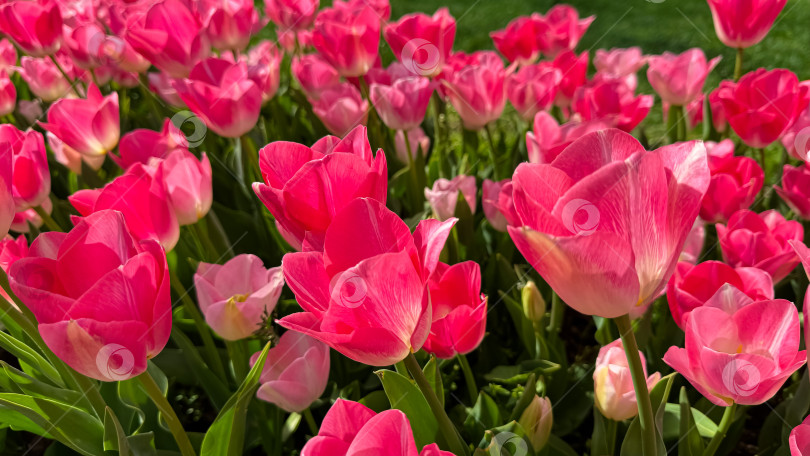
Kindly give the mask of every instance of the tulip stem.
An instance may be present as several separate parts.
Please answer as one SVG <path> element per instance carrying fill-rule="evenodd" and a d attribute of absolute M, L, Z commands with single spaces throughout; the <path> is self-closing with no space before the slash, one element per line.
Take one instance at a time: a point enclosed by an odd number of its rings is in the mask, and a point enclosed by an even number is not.
<path fill-rule="evenodd" d="M 306 408 L 302 413 L 313 436 L 318 435 L 319 429 L 317 424 L 311 412 L 310 408 Z"/>
<path fill-rule="evenodd" d="M 611 419 L 605 419 L 606 431 L 606 436 L 607 440 L 606 443 L 609 456 L 614 456 L 615 452 L 616 442 L 617 436 L 618 422 Z"/>
<path fill-rule="evenodd" d="M 408 158 L 409 172 L 412 186 L 411 195 L 414 213 L 418 213 L 422 210 L 423 200 L 419 195 L 423 193 L 419 187 L 419 181 L 416 168 L 415 151 L 412 150 L 407 131 L 402 130 Z"/>
<path fill-rule="evenodd" d="M 444 409 L 412 352 L 403 360 L 403 361 L 413 377 L 431 409 L 438 422 L 441 434 L 447 442 L 451 451 L 458 456 L 466 456 L 468 453 L 468 448 L 461 439 L 454 425 Z"/>
<path fill-rule="evenodd" d="M 195 235 L 200 241 L 207 253 L 203 256 L 209 258 L 211 257 L 219 259 L 220 255 L 217 249 L 208 235 L 206 227 L 200 226 L 206 222 L 202 218 L 201 220 L 190 226 Z M 202 259 L 205 261 L 205 258 Z"/>
<path fill-rule="evenodd" d="M 173 435 L 182 455 L 185 456 L 195 456 L 196 454 L 190 441 L 178 417 L 158 385 L 147 370 L 136 377 L 144 390 L 149 396 L 158 409 Z"/>
<path fill-rule="evenodd" d="M 443 147 L 445 146 L 445 142 L 443 139 L 443 135 L 441 122 L 442 110 L 440 95 L 436 92 L 433 96 L 434 120 L 434 138 L 433 153 L 438 155 L 438 163 L 439 177 L 445 177 Z"/>
<path fill-rule="evenodd" d="M 499 175 L 497 161 L 495 154 L 495 147 L 492 133 L 490 124 L 486 124 L 484 128 L 485 134 L 487 138 L 489 146 L 489 154 L 492 162 L 493 170 L 493 180 L 498 181 L 499 179 Z"/>
<path fill-rule="evenodd" d="M 738 48 L 736 54 L 735 66 L 734 73 L 734 78 L 735 82 L 739 80 L 742 75 L 742 71 L 743 53 L 744 52 L 743 48 Z"/>
<path fill-rule="evenodd" d="M 33 209 L 40 217 L 48 228 L 52 231 L 63 232 L 65 231 L 62 228 L 41 206 L 35 206 Z"/>
<path fill-rule="evenodd" d="M 227 341 L 226 339 L 225 344 L 232 364 L 234 377 L 237 385 L 241 385 L 247 375 L 249 368 L 249 355 L 245 340 Z"/>
<path fill-rule="evenodd" d="M 76 88 L 78 81 L 71 78 L 60 64 L 53 54 L 49 55 L 51 60 L 55 65 L 63 77 L 69 84 L 71 89 L 77 97 L 82 97 Z"/>
<path fill-rule="evenodd" d="M 709 444 L 703 453 L 703 456 L 713 456 L 726 436 L 729 428 L 734 418 L 736 407 L 736 403 L 732 403 L 730 406 L 726 407 L 720 423 L 716 432 Z"/>
<path fill-rule="evenodd" d="M 562 322 L 565 309 L 565 305 L 564 304 L 556 293 L 552 290 L 552 297 L 551 312 L 549 320 L 549 324 L 546 330 L 556 335 L 558 334 L 562 325 Z"/>
<path fill-rule="evenodd" d="M 471 401 L 471 405 L 474 406 L 477 400 L 478 396 L 478 390 L 471 367 L 465 355 L 460 353 L 457 356 L 458 362 L 461 368 L 464 375 L 465 381 Z"/>
<path fill-rule="evenodd" d="M 651 402 L 642 362 L 629 314 L 614 319 L 620 333 L 632 378 L 639 410 L 639 420 L 642 437 L 642 456 L 653 456 L 657 454 L 657 448 L 656 432 Z"/>

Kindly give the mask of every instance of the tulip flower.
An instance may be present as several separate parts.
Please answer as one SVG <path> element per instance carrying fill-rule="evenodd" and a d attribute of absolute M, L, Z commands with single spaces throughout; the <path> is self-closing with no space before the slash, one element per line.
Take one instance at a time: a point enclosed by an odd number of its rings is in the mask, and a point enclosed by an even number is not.
<path fill-rule="evenodd" d="M 73 63 L 80 68 L 85 69 L 92 69 L 102 65 L 104 56 L 103 49 L 106 39 L 106 32 L 99 23 L 90 22 L 66 31 L 64 38 L 64 42 L 66 50 L 72 59 Z"/>
<path fill-rule="evenodd" d="M 617 421 L 623 421 L 635 417 L 638 413 L 638 407 L 629 365 L 621 338 L 600 348 L 593 373 L 594 389 L 594 399 L 595 405 L 606 418 Z M 656 372 L 648 376 L 645 356 L 639 351 L 644 376 L 648 390 L 652 390 L 661 378 L 660 373 Z"/>
<path fill-rule="evenodd" d="M 596 120 L 603 120 L 618 128 L 628 132 L 633 130 L 648 114 L 653 104 L 654 100 L 651 95 L 635 95 L 623 82 L 616 80 L 595 80 L 577 89 L 573 101 L 573 108 L 585 121 Z"/>
<path fill-rule="evenodd" d="M 806 164 L 799 167 L 793 167 L 789 165 L 784 166 L 782 178 L 782 187 L 774 186 L 775 191 L 780 196 L 796 215 L 805 220 L 810 219 L 810 172 Z"/>
<path fill-rule="evenodd" d="M 92 156 L 103 156 L 118 144 L 120 132 L 118 93 L 114 92 L 104 98 L 96 86 L 91 84 L 88 88 L 86 99 L 62 99 L 53 104 L 48 111 L 48 123 L 40 124 L 43 128 L 83 155 Z"/>
<path fill-rule="evenodd" d="M 231 0 L 227 1 L 215 0 L 204 0 L 199 3 L 202 11 L 202 22 L 211 45 L 216 49 L 242 51 L 248 46 L 252 34 L 258 31 L 262 25 L 252 0 Z"/>
<path fill-rule="evenodd" d="M 312 24 L 319 7 L 319 0 L 267 0 L 265 3 L 265 13 L 281 30 L 303 30 L 309 28 Z"/>
<path fill-rule="evenodd" d="M 377 15 L 382 25 L 383 24 L 387 23 L 390 18 L 391 10 L 390 2 L 387 0 L 333 0 L 333 7 L 346 8 L 352 9 L 361 6 L 367 5 L 372 8 Z"/>
<path fill-rule="evenodd" d="M 358 362 L 373 366 L 388 366 L 403 360 L 409 354 L 421 348 L 429 334 L 432 313 L 427 288 L 428 280 L 437 267 L 439 255 L 455 221 L 422 220 L 413 234 L 402 220 L 378 201 L 370 198 L 359 198 L 352 201 L 334 217 L 326 230 L 323 253 L 311 250 L 284 255 L 283 264 L 285 279 L 304 311 L 287 316 L 278 321 L 281 326 L 304 333 L 324 342 L 342 354 Z"/>
<path fill-rule="evenodd" d="M 340 76 L 335 68 L 317 54 L 308 54 L 303 56 L 293 58 L 291 65 L 291 72 L 306 94 L 309 99 L 316 100 L 320 97 L 320 93 L 325 90 L 340 84 Z"/>
<path fill-rule="evenodd" d="M 733 156 L 713 165 L 710 159 L 711 182 L 701 204 L 700 217 L 707 222 L 720 222 L 728 220 L 734 213 L 740 210 L 749 208 L 761 189 L 764 181 L 764 173 L 757 161 L 749 157 L 739 156 Z"/>
<path fill-rule="evenodd" d="M 701 95 L 706 78 L 720 60 L 720 55 L 707 62 L 704 52 L 698 48 L 692 48 L 680 54 L 674 54 L 666 52 L 659 56 L 657 55 L 647 57 L 648 65 L 647 76 L 650 83 L 663 101 L 672 105 L 685 106 Z"/>
<path fill-rule="evenodd" d="M 0 40 L 0 69 L 7 70 L 7 71 L 17 64 L 17 53 L 16 49 L 12 43 L 8 39 L 4 38 Z"/>
<path fill-rule="evenodd" d="M 800 261 L 795 254 L 789 243 L 792 240 L 802 240 L 804 236 L 803 226 L 797 221 L 787 220 L 775 210 L 769 210 L 759 214 L 746 210 L 740 210 L 731 216 L 727 225 L 720 224 L 716 225 L 719 242 L 725 262 L 734 267 L 754 267 L 767 271 L 773 278 L 773 282 L 778 283 L 790 273 Z"/>
<path fill-rule="evenodd" d="M 194 278 L 198 301 L 207 323 L 218 335 L 227 340 L 237 340 L 249 337 L 261 327 L 265 319 L 274 309 L 280 296 L 284 283 L 281 267 L 265 269 L 259 257 L 248 254 L 240 254 L 222 265 L 200 262 Z"/>
<path fill-rule="evenodd" d="M 278 89 L 280 81 L 280 67 L 282 55 L 272 42 L 265 40 L 250 49 L 247 57 L 248 71 L 248 76 L 259 88 L 262 94 L 262 102 L 265 103 L 271 99 L 276 93 Z"/>
<path fill-rule="evenodd" d="M 35 209 L 29 208 L 17 212 L 13 215 L 13 219 L 11 223 L 10 230 L 20 233 L 27 233 L 31 232 L 31 227 L 39 229 L 44 223 L 44 221 L 40 215 Z M 47 197 L 38 207 L 48 215 L 52 214 L 53 208 L 53 202 Z"/>
<path fill-rule="evenodd" d="M 637 72 L 647 61 L 647 57 L 643 56 L 641 48 L 637 47 L 631 47 L 624 49 L 619 49 L 615 48 L 608 50 L 598 49 L 595 54 L 593 63 L 597 71 L 597 76 L 608 79 L 618 79 L 623 81 L 631 90 L 635 91 L 637 87 Z"/>
<path fill-rule="evenodd" d="M 424 119 L 435 86 L 429 79 L 419 76 L 411 76 L 394 80 L 391 84 L 373 83 L 369 86 L 371 100 L 383 123 L 390 128 L 396 130 L 411 130 L 418 127 Z"/>
<path fill-rule="evenodd" d="M 405 137 L 405 133 L 401 130 L 397 131 L 394 138 L 395 151 L 397 158 L 402 164 L 409 164 L 409 155 L 414 157 L 421 153 L 422 156 L 425 156 L 430 148 L 430 139 L 421 128 L 417 127 L 407 131 L 408 139 L 408 144 L 406 144 Z"/>
<path fill-rule="evenodd" d="M 577 139 L 589 133 L 609 128 L 609 124 L 602 120 L 595 120 L 582 122 L 578 121 L 570 121 L 560 126 L 548 112 L 541 111 L 534 117 L 533 130 L 526 133 L 526 142 L 529 161 L 533 163 L 550 163 L 567 147 Z"/>
<path fill-rule="evenodd" d="M 2 124 L 0 128 L 0 156 L 7 157 L 10 161 L 5 171 L 10 175 L 3 177 L 13 196 L 15 212 L 22 211 L 42 204 L 47 199 L 50 192 L 51 182 L 43 136 L 38 132 L 31 130 L 22 132 L 10 124 Z"/>
<path fill-rule="evenodd" d="M 78 175 L 82 175 L 83 163 L 91 169 L 98 171 L 104 163 L 105 156 L 84 156 L 48 131 L 47 136 L 47 142 L 54 155 L 55 160 L 69 169 L 74 173 Z"/>
<path fill-rule="evenodd" d="M 305 241 L 310 249 L 322 250 L 325 235 L 334 218 L 356 197 L 368 197 L 376 199 L 384 204 L 387 196 L 387 166 L 384 153 L 378 149 L 375 159 L 368 141 L 366 127 L 357 127 L 343 139 L 332 137 L 325 137 L 310 148 L 300 144 L 279 141 L 269 144 L 259 151 L 260 167 L 265 183 L 254 183 L 253 188 L 257 195 L 276 219 L 276 225 L 283 236 L 296 250 L 302 250 Z"/>
<path fill-rule="evenodd" d="M 18 0 L 4 3 L 0 8 L 0 31 L 11 39 L 27 54 L 34 57 L 42 57 L 54 54 L 60 48 L 62 41 L 62 19 L 59 2 L 52 0 L 44 0 L 24 1 Z"/>
<path fill-rule="evenodd" d="M 512 180 L 512 198 L 516 219 L 510 220 L 509 233 L 519 250 L 566 303 L 581 313 L 609 318 L 619 317 L 647 304 L 660 294 L 674 270 L 679 256 L 697 215 L 699 203 L 709 184 L 705 147 L 698 141 L 670 145 L 648 153 L 635 138 L 619 130 L 611 129 L 589 134 L 572 143 L 550 165 L 524 163 L 518 166 Z M 666 207 L 679 207 L 677 212 L 666 211 Z"/>
<path fill-rule="evenodd" d="M 805 108 L 800 114 L 795 121 L 785 132 L 781 137 L 780 141 L 787 151 L 790 156 L 798 160 L 805 162 L 810 161 L 810 109 Z"/>
<path fill-rule="evenodd" d="M 724 263 L 717 261 L 707 261 L 696 265 L 684 262 L 679 262 L 674 273 L 667 286 L 667 298 L 672 316 L 678 326 L 684 329 L 687 315 L 694 309 L 702 306 L 710 300 L 724 285 L 729 284 L 755 301 L 770 300 L 774 298 L 773 280 L 769 274 L 761 269 L 750 267 L 733 268 Z"/>
<path fill-rule="evenodd" d="M 729 124 L 734 131 L 748 146 L 755 148 L 763 148 L 775 141 L 781 136 L 807 106 L 807 88 L 800 86 L 797 76 L 789 70 L 781 69 L 768 70 L 761 68 L 743 76 L 737 83 L 723 81 L 717 91 L 717 96 Z"/>
<path fill-rule="evenodd" d="M 518 421 L 520 425 L 526 432 L 533 449 L 539 451 L 544 448 L 550 436 L 553 423 L 553 419 L 552 406 L 550 400 L 546 397 L 540 397 L 536 395 L 535 396 L 521 415 Z"/>
<path fill-rule="evenodd" d="M 212 186 L 212 172 L 210 163 L 206 154 L 202 153 L 201 161 L 197 159 L 193 154 L 185 150 L 181 150 L 171 154 L 160 164 L 163 170 L 162 174 L 167 195 L 178 221 L 181 226 L 195 224 L 209 212 L 213 201 Z"/>
<path fill-rule="evenodd" d="M 129 230 L 134 238 L 140 241 L 148 239 L 157 240 L 167 251 L 172 250 L 179 238 L 179 225 L 163 183 L 163 170 L 159 167 L 155 170 L 151 170 L 144 165 L 134 164 L 124 174 L 116 178 L 100 189 L 80 190 L 67 198 L 70 202 L 83 217 L 104 210 L 111 209 L 122 212 Z"/>
<path fill-rule="evenodd" d="M 432 322 L 429 335 L 423 346 L 424 350 L 443 359 L 449 359 L 458 354 L 466 354 L 476 349 L 482 341 L 486 331 L 487 297 L 481 293 L 481 277 L 480 266 L 473 260 L 450 266 L 440 262 L 429 282 L 430 295 L 432 311 Z"/>
<path fill-rule="evenodd" d="M 186 106 L 184 102 L 179 96 L 173 85 L 175 79 L 163 72 L 158 73 L 154 72 L 150 72 L 146 75 L 149 82 L 149 89 L 160 97 L 164 102 L 170 106 L 180 108 L 185 108 Z"/>
<path fill-rule="evenodd" d="M 793 303 L 779 299 L 754 302 L 739 307 L 730 313 L 719 306 L 703 306 L 692 310 L 686 322 L 686 348 L 670 347 L 664 357 L 664 361 L 683 376 L 712 403 L 725 407 L 733 404 L 758 405 L 772 398 L 788 378 L 806 362 L 806 352 L 798 350 L 800 341 L 800 326 L 797 309 Z"/>
<path fill-rule="evenodd" d="M 424 194 L 432 209 L 437 218 L 443 221 L 452 218 L 455 213 L 459 194 L 460 192 L 470 209 L 471 213 L 475 213 L 476 207 L 477 195 L 476 180 L 474 176 L 459 175 L 450 180 L 444 178 L 440 178 L 435 181 L 432 188 L 425 188 Z"/>
<path fill-rule="evenodd" d="M 488 179 L 484 179 L 482 187 L 482 205 L 484 213 L 491 226 L 497 231 L 506 232 L 508 224 L 506 218 L 500 211 L 498 203 L 499 197 L 502 187 L 511 181 L 510 179 L 504 179 L 499 182 L 495 182 Z"/>
<path fill-rule="evenodd" d="M 24 56 L 21 59 L 21 66 L 18 71 L 33 93 L 44 101 L 49 102 L 56 100 L 71 93 L 71 86 L 70 82 L 66 80 L 54 63 L 50 59 L 44 58 L 41 59 Z M 73 65 L 71 61 L 60 54 L 56 57 L 60 64 L 69 76 L 73 73 Z"/>
<path fill-rule="evenodd" d="M 225 59 L 208 58 L 195 65 L 187 79 L 176 79 L 172 85 L 190 110 L 200 117 L 208 127 L 221 136 L 232 138 L 238 138 L 252 129 L 258 121 L 262 100 L 261 90 L 248 76 L 248 69 L 245 62 L 232 63 Z"/>
<path fill-rule="evenodd" d="M 746 0 L 742 2 L 735 0 L 707 0 L 712 14 L 717 37 L 727 46 L 739 49 L 750 47 L 760 42 L 766 36 L 777 17 L 786 4 L 788 0 Z"/>
<path fill-rule="evenodd" d="M 810 417 L 806 417 L 802 423 L 791 430 L 789 437 L 789 445 L 791 456 L 805 456 L 810 455 Z"/>
<path fill-rule="evenodd" d="M 27 240 L 25 236 L 20 236 L 16 239 L 7 236 L 0 240 L 0 267 L 4 272 L 8 273 L 10 266 L 18 260 L 28 256 L 29 249 Z"/>
<path fill-rule="evenodd" d="M 686 240 L 683 251 L 681 253 L 679 261 L 688 263 L 693 265 L 697 263 L 704 246 L 706 234 L 704 222 L 698 218 L 695 222 Z"/>
<path fill-rule="evenodd" d="M 810 249 L 800 240 L 791 240 L 789 243 L 799 258 L 807 275 L 810 279 Z M 810 335 L 810 294 L 806 290 L 805 293 L 802 309 L 803 319 L 804 335 L 806 341 Z"/>
<path fill-rule="evenodd" d="M 572 51 L 565 51 L 556 56 L 552 64 L 562 72 L 563 77 L 558 87 L 555 105 L 564 108 L 568 108 L 577 90 L 586 83 L 589 57 L 587 50 L 578 56 Z"/>
<path fill-rule="evenodd" d="M 451 103 L 461 117 L 464 127 L 469 130 L 479 130 L 500 117 L 505 106 L 506 98 L 505 82 L 506 74 L 502 61 L 498 55 L 490 51 L 478 51 L 475 57 L 480 61 L 476 64 L 472 64 L 451 72 L 446 80 L 446 93 Z"/>
<path fill-rule="evenodd" d="M 355 77 L 364 75 L 374 64 L 378 57 L 378 49 L 380 37 L 380 21 L 375 11 L 367 5 L 359 5 L 353 8 L 327 8 L 318 13 L 315 21 L 312 39 L 313 45 L 318 52 L 344 77 Z"/>
<path fill-rule="evenodd" d="M 313 111 L 331 133 L 340 136 L 344 136 L 358 126 L 367 124 L 369 104 L 362 96 L 357 88 L 349 83 L 342 83 L 336 86 L 328 88 L 320 93 L 318 100 L 311 100 Z"/>
<path fill-rule="evenodd" d="M 325 392 L 329 377 L 330 363 L 330 350 L 327 345 L 306 335 L 293 331 L 287 331 L 279 339 L 278 344 L 268 351 L 267 360 L 259 380 L 260 386 L 257 392 L 258 398 L 276 405 L 290 413 L 300 413 L 306 409 Z M 252 367 L 260 356 L 258 352 L 251 357 L 250 364 Z"/>
<path fill-rule="evenodd" d="M 595 18 L 595 16 L 580 19 L 576 9 L 568 5 L 562 4 L 553 6 L 544 16 L 540 16 L 536 24 L 537 33 L 536 37 L 538 49 L 549 58 L 554 58 L 564 51 L 572 51 L 576 46 Z"/>
<path fill-rule="evenodd" d="M 6 116 L 14 111 L 16 104 L 17 93 L 14 85 L 5 70 L 0 70 L 0 116 Z"/>
<path fill-rule="evenodd" d="M 510 74 L 506 80 L 506 92 L 509 100 L 524 120 L 531 121 L 539 111 L 549 109 L 554 102 L 556 95 L 557 87 L 563 77 L 559 69 L 549 62 L 541 62 L 537 64 L 523 66 L 515 73 Z"/>
<path fill-rule="evenodd" d="M 456 31 L 456 21 L 449 13 L 448 8 L 440 8 L 431 16 L 421 13 L 416 13 L 405 15 L 397 21 L 387 24 L 384 30 L 384 36 L 395 56 L 409 71 L 415 75 L 430 77 L 438 76 L 451 54 Z"/>
<path fill-rule="evenodd" d="M 135 377 L 147 369 L 147 360 L 156 356 L 168 341 L 172 324 L 169 273 L 164 252 L 157 242 L 150 240 L 139 241 L 131 236 L 121 213 L 114 211 L 101 211 L 78 221 L 70 233 L 50 232 L 42 234 L 32 243 L 28 257 L 16 261 L 10 268 L 9 277 L 12 290 L 33 313 L 38 323 L 38 330 L 48 347 L 61 359 L 81 374 L 102 381 L 119 381 Z"/>
<path fill-rule="evenodd" d="M 176 78 L 186 77 L 197 62 L 205 58 L 210 52 L 205 30 L 197 17 L 182 0 L 160 0 L 153 5 L 127 29 L 126 40 L 131 46 L 159 69 Z"/>
<path fill-rule="evenodd" d="M 540 51 L 537 45 L 536 37 L 537 35 L 537 14 L 530 16 L 524 16 L 518 17 L 509 22 L 504 29 L 489 33 L 492 39 L 495 47 L 509 62 L 517 62 L 522 65 L 533 63 L 539 55 Z"/>
<path fill-rule="evenodd" d="M 110 153 L 111 159 L 123 169 L 125 170 L 135 163 L 148 164 L 152 158 L 164 159 L 174 151 L 188 148 L 188 142 L 182 132 L 174 125 L 170 119 L 165 119 L 162 130 L 158 132 L 146 129 L 136 129 L 127 133 L 122 137 L 118 148 L 119 156 Z"/>

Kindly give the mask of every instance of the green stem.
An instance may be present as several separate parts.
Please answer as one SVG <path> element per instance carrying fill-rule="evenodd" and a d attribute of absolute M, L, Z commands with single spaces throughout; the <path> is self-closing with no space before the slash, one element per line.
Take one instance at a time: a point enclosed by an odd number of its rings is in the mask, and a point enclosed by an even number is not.
<path fill-rule="evenodd" d="M 35 206 L 33 209 L 40 217 L 49 230 L 53 231 L 64 232 L 64 230 L 41 206 Z"/>
<path fill-rule="evenodd" d="M 616 442 L 617 436 L 618 422 L 610 419 L 605 420 L 606 425 L 606 429 L 607 439 L 606 443 L 608 451 L 609 452 L 607 456 L 614 456 L 615 452 Z"/>
<path fill-rule="evenodd" d="M 182 455 L 183 456 L 195 456 L 196 454 L 190 441 L 179 419 L 158 385 L 147 370 L 140 375 L 136 377 L 139 381 L 144 390 L 149 396 L 158 409 L 173 435 Z"/>
<path fill-rule="evenodd" d="M 225 341 L 227 350 L 232 363 L 234 378 L 237 385 L 241 385 L 245 379 L 249 371 L 249 359 L 250 357 L 248 348 L 246 344 L 246 340 L 229 341 Z"/>
<path fill-rule="evenodd" d="M 656 432 L 651 402 L 642 362 L 629 315 L 625 315 L 614 319 L 620 333 L 632 378 L 639 410 L 639 420 L 642 437 L 642 456 L 653 456 L 657 454 L 657 448 Z"/>
<path fill-rule="evenodd" d="M 726 407 L 720 423 L 716 432 L 709 444 L 703 453 L 703 456 L 713 456 L 726 436 L 729 428 L 734 418 L 736 407 L 736 403 L 732 403 L 729 407 Z"/>
<path fill-rule="evenodd" d="M 743 52 L 744 52 L 743 48 L 738 48 L 736 54 L 735 66 L 734 73 L 734 78 L 735 82 L 739 80 L 742 75 Z"/>
<path fill-rule="evenodd" d="M 205 250 L 207 251 L 205 256 L 208 257 L 219 258 L 219 252 L 208 235 L 206 229 L 200 225 L 205 223 L 204 218 L 196 223 L 190 226 L 195 235 L 200 241 L 203 245 Z"/>
<path fill-rule="evenodd" d="M 318 430 L 319 432 L 318 426 L 311 412 L 310 408 L 308 408 L 303 411 L 303 415 L 306 421 L 310 431 L 313 436 L 318 435 Z"/>
<path fill-rule="evenodd" d="M 411 195 L 414 213 L 418 213 L 422 208 L 423 197 L 420 195 L 424 194 L 419 187 L 419 181 L 415 163 L 414 152 L 411 147 L 410 140 L 408 136 L 408 132 L 403 130 L 404 143 L 405 143 L 408 159 L 409 173 L 411 180 L 412 189 L 411 191 Z"/>
<path fill-rule="evenodd" d="M 492 162 L 493 170 L 493 179 L 498 182 L 499 176 L 497 161 L 495 154 L 495 147 L 492 133 L 490 124 L 486 124 L 484 129 L 489 145 L 489 155 Z"/>
<path fill-rule="evenodd" d="M 564 303 L 561 301 L 556 293 L 552 291 L 552 301 L 550 319 L 549 325 L 547 328 L 548 331 L 555 334 L 555 335 L 559 333 L 561 327 L 565 309 Z"/>
<path fill-rule="evenodd" d="M 246 134 L 236 141 L 241 141 L 242 150 L 245 152 L 245 158 L 249 165 L 249 169 L 251 173 L 250 179 L 252 183 L 256 181 L 262 182 L 262 175 L 259 166 L 259 157 L 254 143 L 250 137 Z"/>
<path fill-rule="evenodd" d="M 434 121 L 434 136 L 433 153 L 438 154 L 439 170 L 439 177 L 445 177 L 444 168 L 444 158 L 443 154 L 444 142 L 442 138 L 441 111 L 441 101 L 438 93 L 435 93 L 433 97 Z"/>
<path fill-rule="evenodd" d="M 460 366 L 464 375 L 465 381 L 468 391 L 471 402 L 470 405 L 474 406 L 477 400 L 478 390 L 471 367 L 465 355 L 463 354 L 458 354 L 457 357 Z"/>
<path fill-rule="evenodd" d="M 403 361 L 413 377 L 431 409 L 438 422 L 441 435 L 445 438 L 452 452 L 458 456 L 466 456 L 468 453 L 468 449 L 461 439 L 454 425 L 444 409 L 421 368 L 413 353 L 410 353 Z"/>

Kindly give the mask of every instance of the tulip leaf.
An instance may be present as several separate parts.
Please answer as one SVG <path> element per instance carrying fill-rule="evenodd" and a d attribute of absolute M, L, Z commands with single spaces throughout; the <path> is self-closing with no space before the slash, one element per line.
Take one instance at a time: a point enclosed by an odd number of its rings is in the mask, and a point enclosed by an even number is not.
<path fill-rule="evenodd" d="M 670 374 L 659 381 L 650 392 L 650 398 L 655 419 L 655 427 L 657 454 L 659 456 L 666 456 L 667 452 L 663 439 L 662 429 L 666 406 L 666 402 L 669 395 L 675 374 Z M 621 447 L 621 456 L 636 456 L 642 453 L 642 443 L 641 424 L 637 415 L 631 423 L 628 429 Z"/>
<path fill-rule="evenodd" d="M 11 391 L 11 386 L 4 383 L 7 381 L 12 383 L 19 393 L 26 394 L 31 396 L 57 400 L 67 404 L 78 404 L 82 399 L 82 394 L 76 391 L 55 387 L 49 384 L 39 380 L 11 366 L 4 362 L 0 361 L 0 365 L 3 369 L 0 373 L 0 385 Z"/>
<path fill-rule="evenodd" d="M 201 450 L 201 456 L 211 455 L 216 456 L 232 456 L 241 455 L 243 451 L 245 432 L 245 425 L 248 406 L 259 385 L 259 381 L 270 347 L 270 342 L 264 348 L 256 362 L 236 392 L 230 397 L 205 435 Z"/>
<path fill-rule="evenodd" d="M 424 367 L 424 373 L 431 387 L 436 394 L 442 406 L 445 404 L 444 389 L 441 374 L 436 357 L 432 355 L 430 359 Z"/>
<path fill-rule="evenodd" d="M 0 423 L 3 423 L 3 426 L 7 426 L 16 431 L 27 431 L 46 438 L 53 439 L 53 437 L 41 426 L 27 417 L 27 416 L 13 409 L 4 406 L 0 406 Z"/>
<path fill-rule="evenodd" d="M 594 420 L 594 428 L 590 442 L 591 456 L 598 456 L 615 454 L 616 422 L 607 418 L 594 406 L 593 410 Z"/>
<path fill-rule="evenodd" d="M 682 413 L 680 404 L 667 403 L 664 418 L 664 429 L 663 436 L 666 441 L 676 440 L 682 437 L 679 432 L 678 425 L 682 418 Z M 692 419 L 696 427 L 696 431 L 704 438 L 709 438 L 713 437 L 717 430 L 717 425 L 714 421 L 699 410 L 695 408 L 691 408 Z"/>
<path fill-rule="evenodd" d="M 699 456 L 703 454 L 704 448 L 704 443 L 695 420 L 693 412 L 686 393 L 686 388 L 682 387 L 680 391 L 679 402 L 680 421 L 679 425 L 678 456 Z M 665 423 L 665 433 L 668 428 Z M 671 405 L 676 404 L 667 404 L 667 409 Z"/>
<path fill-rule="evenodd" d="M 227 401 L 229 394 L 228 388 L 214 375 L 210 375 L 212 374 L 200 355 L 197 349 L 186 335 L 176 327 L 172 327 L 171 339 L 177 344 L 196 380 L 206 393 L 212 404 L 217 410 L 221 410 L 224 405 Z"/>
<path fill-rule="evenodd" d="M 578 456 L 576 451 L 560 438 L 553 434 L 551 434 L 547 443 L 542 452 L 542 455 L 555 456 Z"/>
<path fill-rule="evenodd" d="M 501 299 L 506 305 L 506 307 L 514 323 L 519 336 L 524 345 L 527 349 L 530 357 L 534 358 L 537 353 L 537 344 L 534 329 L 532 323 L 524 315 L 522 304 L 504 292 L 499 291 Z M 522 383 L 521 380 L 515 383 Z"/>
<path fill-rule="evenodd" d="M 474 406 L 468 409 L 468 416 L 464 423 L 464 427 L 471 431 L 475 435 L 481 435 L 485 430 L 493 428 L 499 425 L 502 421 L 500 411 L 496 402 L 488 395 L 485 392 L 481 391 Z"/>
<path fill-rule="evenodd" d="M 108 451 L 118 451 L 120 456 L 128 456 L 131 454 L 126 434 L 117 418 L 110 407 L 106 407 L 104 419 L 104 449 Z"/>
<path fill-rule="evenodd" d="M 473 456 L 483 455 L 488 456 L 533 456 L 536 454 L 525 430 L 520 424 L 515 421 L 510 421 L 509 423 L 495 428 L 486 430 L 484 433 L 483 438 Z M 482 453 L 481 450 L 487 450 Z"/>
<path fill-rule="evenodd" d="M 436 441 L 438 430 L 438 423 L 421 391 L 411 380 L 396 372 L 388 370 L 381 370 L 376 372 L 381 381 L 392 408 L 402 411 L 410 421 L 418 448 Z"/>
<path fill-rule="evenodd" d="M 42 374 L 41 380 L 47 380 L 51 382 L 55 385 L 64 386 L 64 382 L 58 372 L 45 358 L 21 341 L 0 330 L 0 347 L 1 347 L 30 366 L 34 367 L 37 370 L 30 373 L 33 374 L 37 371 Z"/>

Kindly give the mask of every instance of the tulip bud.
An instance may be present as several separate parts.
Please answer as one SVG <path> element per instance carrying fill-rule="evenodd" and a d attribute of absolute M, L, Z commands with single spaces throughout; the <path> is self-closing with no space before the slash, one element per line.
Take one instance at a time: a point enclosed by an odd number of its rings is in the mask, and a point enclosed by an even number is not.
<path fill-rule="evenodd" d="M 611 420 L 622 421 L 638 415 L 638 408 L 631 374 L 628 361 L 620 338 L 615 341 L 602 347 L 597 358 L 593 376 L 594 382 L 594 401 L 596 406 L 603 415 Z M 646 361 L 641 355 L 642 367 L 648 389 L 651 390 L 660 379 L 660 373 L 657 372 L 647 377 Z"/>
<path fill-rule="evenodd" d="M 550 400 L 546 397 L 535 396 L 532 401 L 522 414 L 518 422 L 526 432 L 534 450 L 539 452 L 546 444 L 550 435 L 553 422 L 552 406 Z"/>
<path fill-rule="evenodd" d="M 523 288 L 521 293 L 524 316 L 535 324 L 541 322 L 546 312 L 547 306 L 537 287 L 533 281 L 529 281 Z"/>

